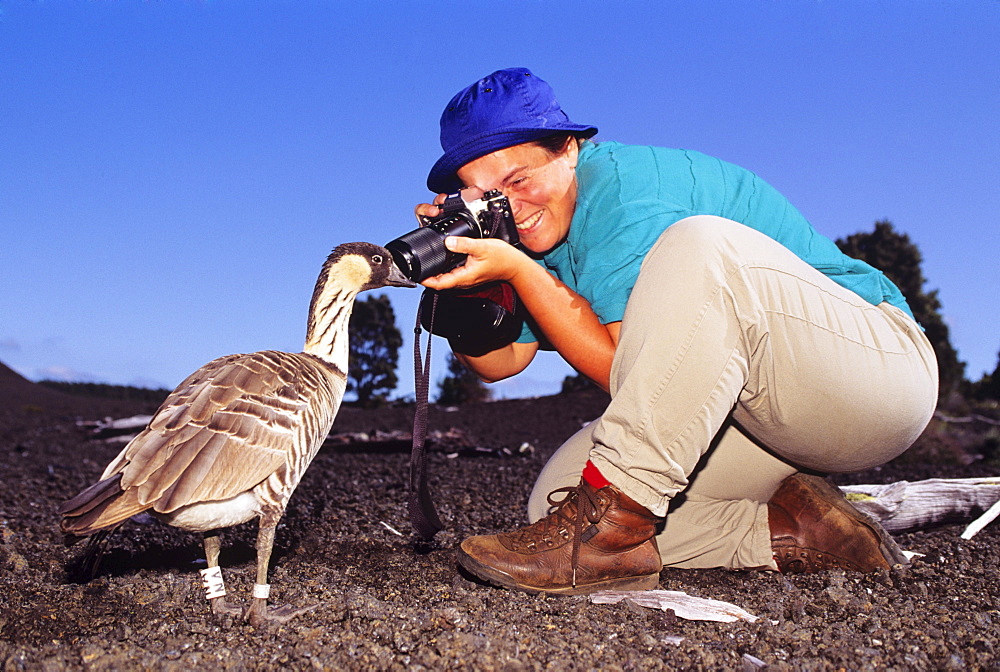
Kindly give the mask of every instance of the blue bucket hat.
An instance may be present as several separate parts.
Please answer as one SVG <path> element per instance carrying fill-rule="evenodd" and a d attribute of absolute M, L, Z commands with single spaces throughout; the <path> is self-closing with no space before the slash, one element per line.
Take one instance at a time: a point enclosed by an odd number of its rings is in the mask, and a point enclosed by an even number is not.
<path fill-rule="evenodd" d="M 532 141 L 557 132 L 570 132 L 589 138 L 598 132 L 596 127 L 572 123 L 555 98 L 552 88 L 544 81 L 525 68 L 509 68 L 497 71 L 461 91 L 449 102 L 440 119 L 440 139 L 444 154 L 434 165 L 427 180 L 427 186 L 433 193 L 453 193 L 463 186 L 456 173 L 459 168 L 473 160 L 500 149 Z"/>

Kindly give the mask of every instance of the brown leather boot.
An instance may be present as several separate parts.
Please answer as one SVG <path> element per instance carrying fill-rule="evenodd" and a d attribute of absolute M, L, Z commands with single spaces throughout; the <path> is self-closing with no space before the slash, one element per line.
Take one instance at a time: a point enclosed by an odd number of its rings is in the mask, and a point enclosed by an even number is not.
<path fill-rule="evenodd" d="M 654 536 L 658 524 L 664 519 L 653 515 L 612 485 L 596 490 L 581 479 L 580 486 L 563 488 L 549 494 L 549 503 L 557 507 L 551 514 L 531 525 L 508 533 L 472 537 L 463 541 L 457 553 L 458 563 L 475 576 L 494 584 L 535 594 L 540 592 L 569 595 L 584 594 L 607 589 L 651 589 L 657 586 L 662 564 Z M 561 491 L 567 494 L 558 501 L 552 497 Z"/>
<path fill-rule="evenodd" d="M 907 559 L 888 533 L 874 520 L 854 508 L 837 488 L 823 478 L 799 473 L 785 479 L 768 504 L 768 512 L 773 555 L 781 573 L 808 573 L 837 568 L 854 571 L 869 572 L 899 564 L 909 564 Z"/>

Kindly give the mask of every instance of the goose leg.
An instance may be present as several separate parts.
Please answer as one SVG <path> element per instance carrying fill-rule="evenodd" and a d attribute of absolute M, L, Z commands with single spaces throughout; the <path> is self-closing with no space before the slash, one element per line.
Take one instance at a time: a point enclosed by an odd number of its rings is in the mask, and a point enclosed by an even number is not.
<path fill-rule="evenodd" d="M 221 539 L 218 530 L 206 532 L 203 537 L 203 542 L 208 569 L 219 567 L 219 558 L 221 546 Z M 239 614 L 242 610 L 238 607 L 229 605 L 223 595 L 218 597 L 210 598 L 211 612 L 216 616 Z"/>
<path fill-rule="evenodd" d="M 269 592 L 269 585 L 267 581 L 270 558 L 273 547 L 278 516 L 271 517 L 264 515 L 261 519 L 257 543 L 257 570 L 256 583 L 251 605 L 246 614 L 246 619 L 253 625 L 257 626 L 267 621 L 285 623 L 300 615 L 313 609 L 318 605 L 312 605 L 297 609 L 289 605 L 267 608 L 267 596 Z"/>

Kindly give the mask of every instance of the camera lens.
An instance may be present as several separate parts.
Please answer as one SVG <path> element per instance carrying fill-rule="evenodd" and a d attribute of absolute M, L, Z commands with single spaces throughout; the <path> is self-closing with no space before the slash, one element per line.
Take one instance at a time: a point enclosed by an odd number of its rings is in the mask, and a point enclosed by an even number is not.
<path fill-rule="evenodd" d="M 407 277 L 416 282 L 420 282 L 429 277 L 447 272 L 461 263 L 466 255 L 449 252 L 445 247 L 444 239 L 448 236 L 482 237 L 482 233 L 470 213 L 458 213 L 435 220 L 427 226 L 416 229 L 386 244 L 386 248 L 391 254 L 397 266 Z"/>
<path fill-rule="evenodd" d="M 450 270 L 451 266 L 447 264 L 449 253 L 444 246 L 444 236 L 437 231 L 428 227 L 423 227 L 410 232 L 386 244 L 386 248 L 392 256 L 398 268 L 409 278 L 414 281 L 419 282 L 434 275 Z"/>

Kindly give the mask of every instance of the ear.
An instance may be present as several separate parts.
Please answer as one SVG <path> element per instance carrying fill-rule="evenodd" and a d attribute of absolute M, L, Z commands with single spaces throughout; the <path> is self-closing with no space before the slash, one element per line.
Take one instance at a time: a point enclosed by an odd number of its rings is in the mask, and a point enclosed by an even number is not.
<path fill-rule="evenodd" d="M 563 151 L 562 158 L 566 161 L 569 168 L 575 171 L 578 161 L 581 141 L 577 138 L 571 136 L 567 142 L 567 144 Z"/>

